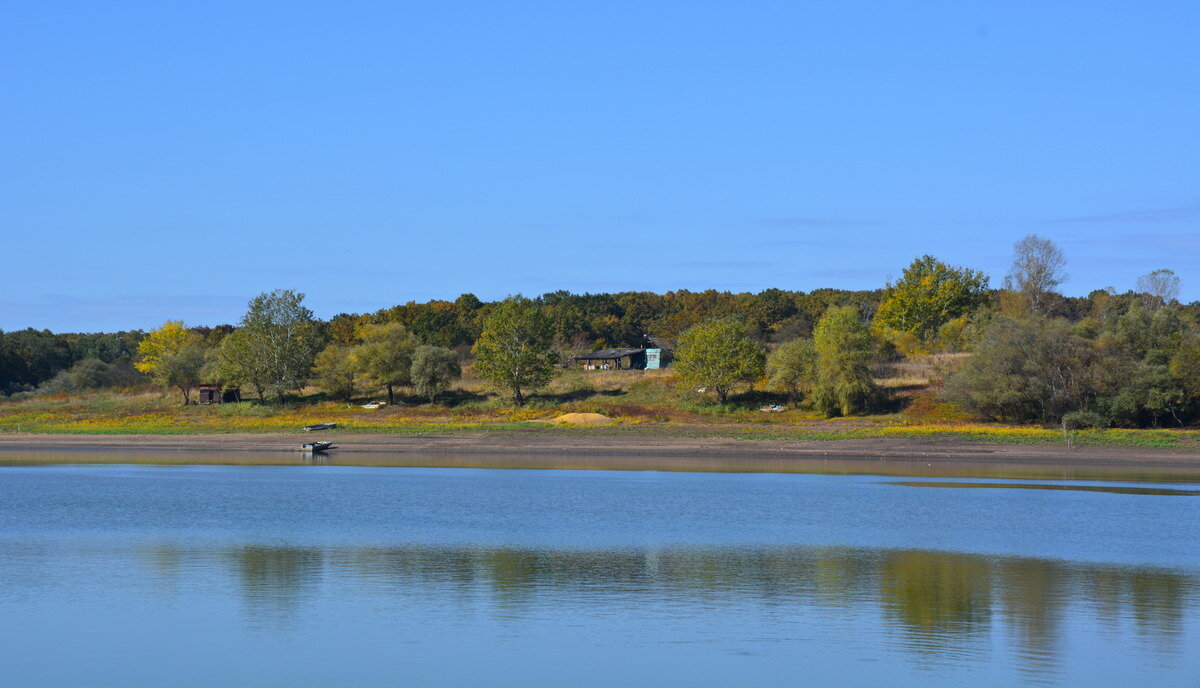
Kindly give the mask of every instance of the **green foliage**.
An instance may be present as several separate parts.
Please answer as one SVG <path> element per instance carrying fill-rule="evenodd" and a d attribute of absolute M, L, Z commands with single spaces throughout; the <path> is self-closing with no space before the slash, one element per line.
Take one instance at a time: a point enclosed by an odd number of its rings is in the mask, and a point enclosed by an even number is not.
<path fill-rule="evenodd" d="M 303 305 L 304 295 L 288 289 L 261 294 L 250 301 L 248 310 L 241 322 L 241 330 L 244 334 L 239 346 L 249 361 L 242 365 L 248 370 L 254 370 L 254 385 L 261 385 L 264 391 L 274 393 L 281 400 L 286 392 L 298 390 L 306 384 L 310 376 L 315 355 L 324 347 L 312 311 Z"/>
<path fill-rule="evenodd" d="M 1168 364 L 1170 373 L 1179 383 L 1187 396 L 1192 399 L 1200 399 L 1200 335 L 1189 333 L 1182 337 Z"/>
<path fill-rule="evenodd" d="M 448 302 L 437 301 L 430 303 L 428 308 L 424 309 L 412 322 L 411 327 L 413 332 L 422 343 L 433 345 L 449 347 L 470 342 L 470 335 L 460 320 L 456 313 L 454 305 Z"/>
<path fill-rule="evenodd" d="M 1101 360 L 1097 373 L 1098 385 L 1096 407 L 1107 416 L 1121 423 L 1137 425 L 1159 425 L 1165 421 L 1181 424 L 1196 414 L 1198 397 L 1196 388 L 1189 382 L 1187 363 L 1197 336 L 1177 307 L 1162 307 L 1161 303 L 1151 303 L 1153 310 L 1146 310 L 1139 301 L 1132 301 L 1123 314 L 1109 317 L 1107 321 L 1098 324 L 1095 345 Z M 1085 323 L 1077 329 L 1090 333 L 1093 329 Z"/>
<path fill-rule="evenodd" d="M 127 361 L 107 363 L 98 358 L 86 358 L 63 370 L 38 388 L 39 393 L 79 392 L 118 387 L 131 387 L 143 384 L 147 381 L 146 376 L 138 371 Z"/>
<path fill-rule="evenodd" d="M 859 413 L 869 408 L 875 399 L 877 392 L 871 373 L 871 366 L 875 358 L 876 343 L 870 330 L 854 307 L 831 307 L 820 320 L 814 333 L 814 344 L 817 360 L 817 381 L 813 396 L 815 408 L 828 417 Z"/>
<path fill-rule="evenodd" d="M 1060 422 L 1060 431 L 1068 446 L 1074 446 L 1079 435 L 1080 431 L 1107 427 L 1107 420 L 1100 414 L 1090 411 L 1081 410 L 1069 412 L 1063 415 Z"/>
<path fill-rule="evenodd" d="M 131 362 L 136 355 L 139 343 L 146 335 L 140 331 L 122 331 L 113 333 L 68 333 L 53 336 L 68 347 L 73 362 L 79 362 L 89 358 L 96 359 L 109 364 Z"/>
<path fill-rule="evenodd" d="M 967 317 L 986 300 L 989 279 L 980 271 L 950 266 L 927 254 L 915 260 L 904 272 L 900 280 L 887 286 L 883 301 L 876 312 L 874 323 L 881 334 L 893 339 L 900 335 L 906 335 L 927 349 L 932 347 L 941 329 L 952 321 Z"/>
<path fill-rule="evenodd" d="M 456 351 L 448 348 L 432 346 L 419 346 L 412 355 L 411 374 L 412 382 L 419 392 L 427 396 L 432 404 L 435 400 L 438 394 L 446 389 L 452 381 L 457 380 L 462 374 Z"/>
<path fill-rule="evenodd" d="M 482 331 L 474 349 L 477 358 L 474 369 L 479 376 L 510 392 L 516 405 L 524 404 L 526 392 L 546 385 L 552 377 L 555 354 L 552 348 L 552 323 L 533 301 L 518 295 L 508 298 L 496 305 L 484 319 Z"/>
<path fill-rule="evenodd" d="M 1061 426 L 1066 429 L 1074 431 L 1092 429 L 1103 428 L 1108 425 L 1107 421 L 1102 415 L 1092 411 L 1073 411 L 1064 414 L 1061 420 Z"/>
<path fill-rule="evenodd" d="M 778 346 L 769 355 L 766 362 L 766 370 L 770 383 L 774 389 L 784 392 L 794 401 L 799 401 L 811 392 L 817 382 L 817 356 L 813 341 L 809 339 L 797 339 Z"/>
<path fill-rule="evenodd" d="M 61 338 L 48 331 L 30 329 L 0 334 L 0 393 L 9 394 L 30 390 L 42 382 L 51 378 L 57 371 L 70 366 L 73 362 L 69 345 Z"/>
<path fill-rule="evenodd" d="M 989 323 L 976 346 L 975 352 L 960 371 L 948 380 L 945 392 L 947 399 L 976 414 L 995 420 L 1058 422 L 1065 413 L 1086 408 L 1096 393 L 1096 354 L 1087 341 L 1074 334 L 1066 320 L 1036 317 L 1019 319 L 1008 316 L 998 316 Z"/>
<path fill-rule="evenodd" d="M 270 379 L 271 360 L 257 352 L 261 350 L 261 337 L 255 333 L 243 328 L 235 331 L 224 338 L 206 368 L 205 376 L 208 380 L 221 383 L 225 387 L 235 387 L 253 389 L 261 402 L 264 400 Z"/>
<path fill-rule="evenodd" d="M 560 343 L 583 340 L 599 347 L 641 346 L 646 335 L 674 338 L 691 326 L 715 317 L 738 316 L 744 318 L 753 335 L 783 341 L 800 336 L 810 336 L 815 322 L 831 303 L 845 303 L 861 306 L 864 313 L 872 312 L 878 303 L 880 292 L 822 289 L 809 293 L 771 289 L 756 294 L 709 290 L 696 292 L 681 290 L 661 294 L 649 292 L 624 292 L 605 294 L 575 294 L 565 291 L 550 292 L 533 300 L 551 321 L 554 339 Z M 464 294 L 451 302 L 435 300 L 424 303 L 412 302 L 379 311 L 367 317 L 376 322 L 400 322 L 427 344 L 454 346 L 470 344 L 478 339 L 484 317 L 498 305 L 483 302 L 471 294 Z"/>
<path fill-rule="evenodd" d="M 349 402 L 361 385 L 363 376 L 360 365 L 352 355 L 350 347 L 335 343 L 331 343 L 316 356 L 313 369 L 313 375 L 318 386 L 332 397 Z"/>
<path fill-rule="evenodd" d="M 712 389 L 720 404 L 725 404 L 732 389 L 739 384 L 755 382 L 763 374 L 765 357 L 761 346 L 751 339 L 746 325 L 741 319 L 726 317 L 701 323 L 690 328 L 680 336 L 677 345 L 675 366 L 677 375 L 689 384 Z"/>
<path fill-rule="evenodd" d="M 195 334 L 186 344 L 173 354 L 162 359 L 153 377 L 165 385 L 174 387 L 180 390 L 185 406 L 190 400 L 190 391 L 200 384 L 207 359 L 207 344 L 203 338 Z"/>
<path fill-rule="evenodd" d="M 1197 417 L 1200 408 L 1200 369 L 1195 362 L 1200 351 L 1200 336 L 1179 307 L 1154 302 L 1148 310 L 1142 298 L 1125 298 L 1103 291 L 1090 294 L 1091 314 L 1073 324 L 1061 318 L 999 316 L 986 326 L 973 356 L 945 388 L 948 399 L 981 416 L 1001 420 L 1055 423 L 1071 412 L 1093 412 L 1118 425 L 1157 426 L 1166 423 L 1181 425 Z"/>
<path fill-rule="evenodd" d="M 391 322 L 375 325 L 366 325 L 359 329 L 358 337 L 363 343 L 353 348 L 351 354 L 358 368 L 368 376 L 374 383 L 387 389 L 389 404 L 394 403 L 394 387 L 412 385 L 411 370 L 413 353 L 419 344 L 418 340 L 400 323 Z"/>

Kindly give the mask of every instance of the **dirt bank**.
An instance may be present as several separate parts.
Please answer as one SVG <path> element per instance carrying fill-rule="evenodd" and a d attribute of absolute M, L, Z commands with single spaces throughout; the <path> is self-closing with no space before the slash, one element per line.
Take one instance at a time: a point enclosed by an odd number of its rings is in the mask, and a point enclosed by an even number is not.
<path fill-rule="evenodd" d="M 359 457 L 370 463 L 369 455 L 516 455 L 595 456 L 635 458 L 792 459 L 920 460 L 925 462 L 1042 464 L 1139 469 L 1171 469 L 1200 470 L 1200 453 L 1176 449 L 1132 447 L 1103 447 L 981 443 L 949 438 L 874 438 L 821 441 L 596 435 L 580 433 L 545 435 L 508 435 L 464 434 L 445 436 L 393 436 L 378 434 L 299 433 L 277 434 L 184 435 L 63 435 L 17 434 L 0 435 L 0 450 L 50 451 L 59 450 L 186 452 L 204 451 L 295 452 L 302 442 L 318 439 L 336 441 L 339 457 Z"/>

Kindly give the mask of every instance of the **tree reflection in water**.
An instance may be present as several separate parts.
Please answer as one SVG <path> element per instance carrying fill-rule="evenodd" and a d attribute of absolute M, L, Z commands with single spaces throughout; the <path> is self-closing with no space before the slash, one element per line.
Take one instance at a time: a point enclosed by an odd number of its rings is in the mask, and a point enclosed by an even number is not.
<path fill-rule="evenodd" d="M 207 565 L 194 558 L 215 558 L 232 564 L 223 570 L 239 582 L 248 621 L 257 624 L 286 624 L 308 598 L 326 586 L 355 587 L 358 593 L 409 603 L 428 601 L 489 610 L 498 618 L 515 619 L 553 605 L 590 609 L 616 607 L 632 614 L 653 608 L 721 610 L 735 607 L 778 616 L 801 612 L 878 620 L 879 631 L 893 649 L 918 663 L 963 662 L 991 653 L 997 637 L 1029 678 L 1053 676 L 1068 621 L 1097 631 L 1127 626 L 1162 653 L 1178 651 L 1187 615 L 1197 613 L 1200 576 L 1168 570 L 932 551 L 829 548 L 691 548 L 594 550 L 416 546 L 385 548 L 328 547 L 324 548 L 253 545 L 218 550 L 178 548 L 150 553 L 160 579 L 165 561 L 184 569 Z"/>

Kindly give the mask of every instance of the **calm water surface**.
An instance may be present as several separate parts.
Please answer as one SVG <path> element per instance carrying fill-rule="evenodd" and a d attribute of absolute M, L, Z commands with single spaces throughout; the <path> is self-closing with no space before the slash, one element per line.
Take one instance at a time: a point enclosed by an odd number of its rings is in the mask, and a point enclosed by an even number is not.
<path fill-rule="evenodd" d="M 1200 485 L 1147 483 L 831 475 L 287 466 L 106 465 L 0 466 L 0 686 L 1007 686 L 1200 686 Z"/>

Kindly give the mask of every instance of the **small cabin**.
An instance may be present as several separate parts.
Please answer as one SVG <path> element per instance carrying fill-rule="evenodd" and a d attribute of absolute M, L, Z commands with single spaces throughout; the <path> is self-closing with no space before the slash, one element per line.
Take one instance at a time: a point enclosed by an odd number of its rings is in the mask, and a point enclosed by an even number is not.
<path fill-rule="evenodd" d="M 210 384 L 202 384 L 198 386 L 199 394 L 199 404 L 214 404 L 240 402 L 240 390 L 237 388 L 224 388 L 220 385 Z"/>
<path fill-rule="evenodd" d="M 575 361 L 581 363 L 584 370 L 654 370 L 668 367 L 673 357 L 674 342 L 656 337 L 646 336 L 642 348 L 604 349 L 574 357 Z"/>
<path fill-rule="evenodd" d="M 575 356 L 574 360 L 581 363 L 586 370 L 601 370 L 644 369 L 646 365 L 646 350 L 641 348 L 627 348 L 623 349 L 605 349 L 585 354 Z"/>
<path fill-rule="evenodd" d="M 665 368 L 669 366 L 672 360 L 675 347 L 675 343 L 671 340 L 666 339 L 659 337 L 645 336 L 645 345 L 646 362 L 645 369 L 651 370 Z"/>

